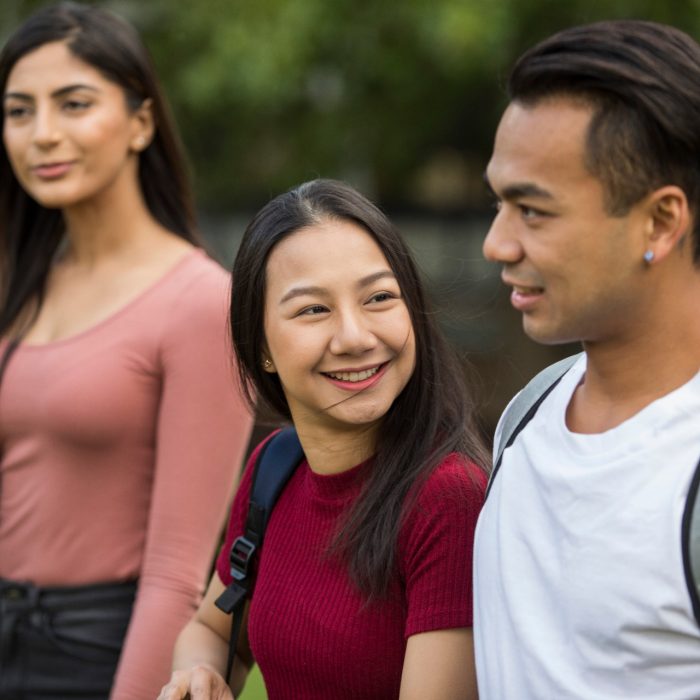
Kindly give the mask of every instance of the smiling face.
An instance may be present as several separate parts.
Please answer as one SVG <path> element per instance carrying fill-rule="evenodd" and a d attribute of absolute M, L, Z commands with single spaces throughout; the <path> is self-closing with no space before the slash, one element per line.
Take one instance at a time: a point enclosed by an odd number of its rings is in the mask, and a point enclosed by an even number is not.
<path fill-rule="evenodd" d="M 137 182 L 137 159 L 135 154 L 145 146 L 150 135 L 150 116 L 146 107 L 133 112 L 128 109 L 123 89 L 107 79 L 96 69 L 72 55 L 65 42 L 51 42 L 31 51 L 16 62 L 9 74 L 3 98 L 4 119 L 3 140 L 13 170 L 22 187 L 43 206 L 64 209 L 92 200 L 124 184 L 132 186 Z"/>
<path fill-rule="evenodd" d="M 498 210 L 484 243 L 484 256 L 503 265 L 502 280 L 512 288 L 511 302 L 523 315 L 524 329 L 531 338 L 544 343 L 560 343 L 580 340 L 594 342 L 615 338 L 644 323 L 643 299 L 649 285 L 645 284 L 643 258 L 649 221 L 642 203 L 633 206 L 626 215 L 614 217 L 606 212 L 603 185 L 585 166 L 585 140 L 593 108 L 564 98 L 551 98 L 526 106 L 515 102 L 508 107 L 499 125 L 492 157 L 487 170 L 487 179 L 498 200 Z"/>
<path fill-rule="evenodd" d="M 380 248 L 371 236 L 356 224 L 341 220 L 329 220 L 300 230 L 282 240 L 271 252 L 266 269 L 265 338 L 271 366 L 267 370 L 278 373 L 294 422 L 298 429 L 321 427 L 333 431 L 373 428 L 379 424 L 412 375 L 415 363 L 415 344 L 411 320 L 396 279 Z"/>

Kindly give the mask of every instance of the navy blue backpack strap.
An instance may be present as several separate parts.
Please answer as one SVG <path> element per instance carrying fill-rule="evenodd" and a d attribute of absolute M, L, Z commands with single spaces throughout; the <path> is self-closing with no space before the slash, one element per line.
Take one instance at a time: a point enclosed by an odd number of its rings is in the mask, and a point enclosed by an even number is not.
<path fill-rule="evenodd" d="M 244 535 L 238 537 L 232 544 L 230 558 L 232 582 L 215 602 L 216 606 L 224 612 L 232 615 L 232 625 L 226 674 L 225 678 L 229 683 L 242 622 L 245 598 L 251 590 L 250 569 L 253 557 L 260 549 L 271 512 L 279 495 L 293 473 L 305 456 L 294 427 L 288 427 L 273 436 L 263 447 L 256 461 Z"/>
<path fill-rule="evenodd" d="M 530 380 L 508 407 L 502 418 L 502 428 L 499 441 L 494 445 L 493 466 L 486 493 L 488 495 L 496 475 L 501 465 L 504 450 L 513 444 L 517 436 L 532 418 L 543 401 L 560 381 L 563 376 L 581 356 L 580 353 L 565 358 L 547 367 Z"/>

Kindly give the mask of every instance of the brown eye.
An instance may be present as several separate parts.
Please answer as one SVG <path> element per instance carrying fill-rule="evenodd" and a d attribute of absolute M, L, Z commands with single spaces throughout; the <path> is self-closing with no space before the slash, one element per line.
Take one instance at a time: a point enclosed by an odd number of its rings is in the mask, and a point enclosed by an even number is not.
<path fill-rule="evenodd" d="M 19 119 L 28 115 L 30 111 L 28 107 L 24 105 L 7 105 L 4 112 L 6 118 L 11 119 Z"/>

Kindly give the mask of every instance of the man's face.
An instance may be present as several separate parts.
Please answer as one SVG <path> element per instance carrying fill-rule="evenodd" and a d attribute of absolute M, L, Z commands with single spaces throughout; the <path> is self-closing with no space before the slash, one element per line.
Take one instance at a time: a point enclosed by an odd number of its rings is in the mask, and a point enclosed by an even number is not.
<path fill-rule="evenodd" d="M 487 179 L 498 201 L 498 211 L 483 245 L 485 258 L 503 264 L 502 280 L 513 289 L 510 302 L 523 314 L 524 331 L 534 340 L 544 343 L 560 343 L 580 340 L 590 342 L 618 339 L 644 321 L 642 306 L 645 239 L 643 233 L 648 222 L 642 205 L 636 205 L 624 216 L 612 217 L 605 210 L 604 185 L 586 169 L 584 154 L 585 139 L 592 112 L 590 107 L 566 98 L 548 98 L 533 105 L 511 104 L 505 111 L 497 132 L 493 154 L 487 169 Z"/>

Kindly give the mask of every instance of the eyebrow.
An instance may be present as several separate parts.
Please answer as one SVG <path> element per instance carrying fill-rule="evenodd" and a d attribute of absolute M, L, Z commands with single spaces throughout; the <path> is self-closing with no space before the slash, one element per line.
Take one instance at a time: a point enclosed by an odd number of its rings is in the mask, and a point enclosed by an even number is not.
<path fill-rule="evenodd" d="M 514 183 L 505 187 L 499 196 L 503 199 L 510 201 L 517 200 L 522 198 L 533 197 L 548 199 L 554 199 L 553 194 L 547 190 L 533 183 L 527 182 L 521 183 Z M 483 176 L 486 185 L 493 194 L 496 194 L 488 178 L 487 172 Z"/>
<path fill-rule="evenodd" d="M 327 293 L 327 289 L 319 286 L 301 286 L 290 289 L 281 299 L 279 303 L 283 304 L 299 296 L 312 295 L 322 295 Z M 390 270 L 381 270 L 361 278 L 355 286 L 360 289 L 369 285 L 381 279 L 389 278 L 395 280 L 395 274 Z"/>
<path fill-rule="evenodd" d="M 77 83 L 75 84 L 71 84 L 60 88 L 51 93 L 51 97 L 61 97 L 72 92 L 79 90 L 88 90 L 94 92 L 99 92 L 99 89 L 90 85 Z M 12 99 L 18 99 L 26 101 L 33 101 L 34 97 L 30 94 L 19 92 L 8 92 L 3 95 L 3 100 Z"/>

